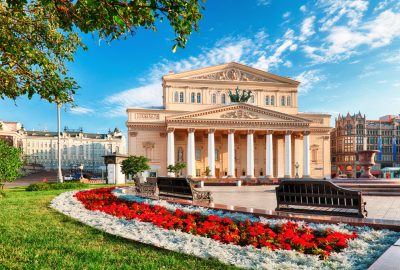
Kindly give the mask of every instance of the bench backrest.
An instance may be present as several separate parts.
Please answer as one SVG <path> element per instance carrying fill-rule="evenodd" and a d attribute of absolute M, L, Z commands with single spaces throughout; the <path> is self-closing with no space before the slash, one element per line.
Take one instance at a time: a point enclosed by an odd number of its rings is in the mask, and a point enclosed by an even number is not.
<path fill-rule="evenodd" d="M 162 196 L 173 197 L 192 200 L 193 198 L 192 188 L 188 179 L 183 177 L 157 177 L 157 183 L 159 190 L 159 196 Z"/>
<path fill-rule="evenodd" d="M 342 188 L 327 180 L 283 180 L 276 189 L 277 204 L 297 205 L 312 206 L 353 209 L 357 209 L 361 210 L 362 200 L 361 192 L 359 191 Z"/>

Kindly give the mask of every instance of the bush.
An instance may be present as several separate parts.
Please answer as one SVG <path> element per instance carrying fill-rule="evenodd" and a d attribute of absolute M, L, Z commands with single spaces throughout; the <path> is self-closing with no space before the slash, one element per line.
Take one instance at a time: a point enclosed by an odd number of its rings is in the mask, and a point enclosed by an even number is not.
<path fill-rule="evenodd" d="M 68 182 L 66 183 L 37 183 L 29 185 L 26 189 L 26 191 L 41 191 L 52 190 L 71 189 L 84 188 L 88 187 L 88 185 L 84 183 L 78 182 Z"/>

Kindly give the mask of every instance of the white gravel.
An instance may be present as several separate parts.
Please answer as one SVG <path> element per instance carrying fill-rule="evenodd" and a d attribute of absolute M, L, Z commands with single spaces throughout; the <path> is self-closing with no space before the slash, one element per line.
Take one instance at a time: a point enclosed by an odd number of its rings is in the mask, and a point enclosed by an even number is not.
<path fill-rule="evenodd" d="M 108 233 L 143 243 L 178 252 L 196 256 L 202 258 L 215 258 L 224 263 L 251 269 L 366 269 L 391 245 L 400 237 L 399 233 L 387 230 L 376 230 L 366 227 L 350 227 L 344 224 L 332 225 L 312 224 L 313 228 L 320 229 L 330 227 L 342 231 L 347 231 L 354 228 L 360 236 L 356 239 L 349 241 L 349 247 L 337 254 L 332 254 L 328 260 L 320 260 L 317 256 L 305 255 L 295 251 L 288 251 L 284 250 L 272 251 L 265 248 L 259 249 L 252 247 L 243 247 L 222 243 L 208 238 L 196 236 L 178 231 L 159 228 L 152 224 L 135 220 L 122 219 L 97 211 L 86 210 L 81 203 L 73 196 L 77 191 L 64 192 L 53 200 L 50 205 L 54 209 L 85 224 Z M 164 201 L 153 201 L 152 204 L 160 204 L 169 208 L 168 203 Z M 261 222 L 279 223 L 277 221 L 260 218 Z M 210 214 L 226 215 L 226 213 L 219 211 Z M 136 196 L 124 197 L 130 200 L 135 200 Z M 191 207 L 191 211 L 200 211 L 195 207 Z M 242 219 L 240 215 L 235 218 Z"/>

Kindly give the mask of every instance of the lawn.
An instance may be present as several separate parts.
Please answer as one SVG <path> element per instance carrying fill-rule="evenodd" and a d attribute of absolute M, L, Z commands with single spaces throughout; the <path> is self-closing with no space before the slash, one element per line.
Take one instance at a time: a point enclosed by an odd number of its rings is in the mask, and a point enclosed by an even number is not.
<path fill-rule="evenodd" d="M 47 206 L 54 197 L 63 192 L 62 190 L 28 192 L 21 188 L 6 190 L 7 197 L 0 200 L 0 269 L 237 269 L 233 267 L 225 265 L 213 259 L 207 260 L 161 249 L 128 240 L 107 234 L 80 223 L 59 213 Z"/>

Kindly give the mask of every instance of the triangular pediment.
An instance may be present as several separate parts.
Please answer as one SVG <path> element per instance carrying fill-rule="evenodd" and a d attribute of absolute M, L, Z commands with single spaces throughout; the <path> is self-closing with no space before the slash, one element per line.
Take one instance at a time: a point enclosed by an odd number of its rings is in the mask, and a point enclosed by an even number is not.
<path fill-rule="evenodd" d="M 287 78 L 244 65 L 237 63 L 233 62 L 231 63 L 198 69 L 180 73 L 174 74 L 165 75 L 163 78 L 166 80 L 178 80 L 203 81 L 224 82 L 222 81 L 231 82 L 244 82 L 269 83 L 276 84 L 297 86 L 299 82 Z"/>
<path fill-rule="evenodd" d="M 214 108 L 193 112 L 185 113 L 173 116 L 167 118 L 167 120 L 212 120 L 230 120 L 253 121 L 277 122 L 298 123 L 310 123 L 311 121 L 307 119 L 263 108 L 252 105 L 245 103 L 238 103 L 229 105 L 219 106 Z"/>

